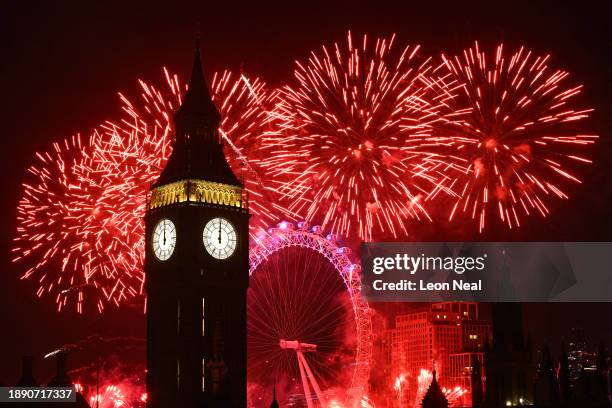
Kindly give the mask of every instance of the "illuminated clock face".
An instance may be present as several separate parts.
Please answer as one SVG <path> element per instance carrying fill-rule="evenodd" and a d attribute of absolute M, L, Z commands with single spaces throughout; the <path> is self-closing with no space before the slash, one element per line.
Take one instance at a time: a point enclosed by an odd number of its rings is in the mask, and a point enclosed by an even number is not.
<path fill-rule="evenodd" d="M 152 243 L 153 252 L 160 261 L 164 261 L 170 258 L 176 246 L 176 238 L 177 238 L 175 225 L 170 219 L 161 219 L 156 225 L 153 232 Z"/>
<path fill-rule="evenodd" d="M 227 220 L 223 218 L 213 218 L 206 225 L 203 232 L 203 240 L 205 248 L 210 255 L 217 259 L 225 259 L 231 256 L 235 251 L 237 243 L 237 237 L 236 232 L 232 224 Z"/>

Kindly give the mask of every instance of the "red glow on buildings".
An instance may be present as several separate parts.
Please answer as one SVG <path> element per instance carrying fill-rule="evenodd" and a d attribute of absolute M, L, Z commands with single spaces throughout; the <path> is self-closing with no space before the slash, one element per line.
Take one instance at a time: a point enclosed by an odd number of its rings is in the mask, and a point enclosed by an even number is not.
<path fill-rule="evenodd" d="M 398 393 L 380 404 L 385 407 L 410 407 L 417 403 L 420 370 L 436 368 L 439 384 L 447 389 L 461 388 L 466 391 L 456 401 L 457 406 L 469 406 L 471 401 L 471 384 L 470 379 L 473 357 L 477 358 L 482 364 L 485 344 L 491 337 L 491 323 L 479 317 L 479 305 L 474 302 L 448 303 L 434 303 L 425 308 L 408 314 L 397 315 L 395 319 L 395 328 L 389 330 L 387 337 L 391 339 L 386 345 L 390 354 L 385 371 L 389 373 L 388 383 L 393 385 L 396 378 L 401 377 L 405 379 L 400 397 Z"/>

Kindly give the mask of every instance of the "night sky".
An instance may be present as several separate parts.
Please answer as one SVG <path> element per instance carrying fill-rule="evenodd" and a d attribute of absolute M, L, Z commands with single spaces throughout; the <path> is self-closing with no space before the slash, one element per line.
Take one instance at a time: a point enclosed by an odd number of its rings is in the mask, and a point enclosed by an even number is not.
<path fill-rule="evenodd" d="M 305 59 L 309 51 L 337 41 L 344 42 L 347 29 L 360 36 L 364 31 L 373 36 L 397 33 L 400 43 L 421 43 L 426 54 L 457 53 L 477 40 L 483 45 L 507 44 L 511 48 L 523 44 L 540 53 L 552 53 L 552 66 L 570 71 L 573 81 L 586 85 L 580 104 L 596 108 L 588 130 L 602 136 L 593 155 L 595 164 L 583 174 L 584 183 L 572 194 L 570 200 L 556 205 L 553 215 L 545 220 L 529 219 L 529 226 L 517 232 L 494 232 L 488 240 L 612 241 L 609 203 L 612 196 L 610 169 L 612 104 L 610 19 L 601 2 L 499 2 L 380 2 L 286 2 L 275 4 L 219 2 L 219 6 L 210 6 L 208 0 L 176 7 L 170 2 L 156 4 L 124 2 L 70 3 L 5 1 L 0 21 L 4 51 L 0 62 L 2 91 L 2 184 L 0 250 L 2 263 L 0 267 L 0 382 L 9 384 L 17 380 L 20 356 L 27 353 L 38 355 L 95 333 L 107 336 L 143 336 L 144 318 L 140 309 L 109 311 L 102 317 L 95 315 L 76 316 L 70 312 L 57 315 L 52 299 L 35 300 L 33 283 L 17 280 L 20 270 L 9 263 L 10 242 L 15 233 L 16 205 L 27 166 L 32 163 L 33 152 L 48 149 L 51 143 L 79 132 L 87 135 L 93 127 L 119 113 L 117 90 L 136 96 L 138 78 L 161 82 L 163 65 L 187 77 L 192 59 L 195 27 L 199 21 L 204 62 L 208 73 L 226 68 L 258 75 L 272 85 L 281 85 L 290 78 L 295 59 Z M 603 339 L 612 344 L 611 305 L 575 304 L 567 305 L 529 305 L 526 325 L 537 345 L 549 340 L 556 348 L 568 327 L 582 325 L 591 339 Z M 447 226 L 425 225 L 423 239 L 446 240 L 471 238 Z M 92 356 L 75 356 L 75 360 L 86 360 Z"/>

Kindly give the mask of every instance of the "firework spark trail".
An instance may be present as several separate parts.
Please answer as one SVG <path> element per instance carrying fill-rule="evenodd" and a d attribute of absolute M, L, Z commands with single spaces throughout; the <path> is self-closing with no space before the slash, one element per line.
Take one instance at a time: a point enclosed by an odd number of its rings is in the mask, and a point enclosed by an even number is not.
<path fill-rule="evenodd" d="M 523 47 L 511 54 L 506 54 L 503 45 L 499 45 L 493 53 L 487 53 L 476 44 L 457 56 L 442 56 L 443 62 L 437 71 L 451 76 L 461 87 L 456 99 L 452 102 L 454 119 L 446 122 L 446 135 L 453 146 L 453 160 L 441 171 L 449 183 L 449 190 L 455 198 L 449 217 L 449 221 L 461 214 L 476 220 L 480 233 L 484 230 L 490 211 L 496 212 L 499 220 L 509 228 L 520 227 L 522 217 L 535 213 L 546 217 L 550 211 L 548 202 L 554 198 L 567 199 L 569 186 L 581 183 L 574 169 L 591 163 L 584 148 L 595 143 L 599 136 L 582 133 L 579 129 L 579 122 L 589 117 L 593 109 L 576 109 L 573 103 L 582 90 L 582 86 L 567 87 L 569 72 L 549 68 L 550 55 L 540 56 Z"/>
<path fill-rule="evenodd" d="M 415 408 L 420 407 L 424 397 L 433 379 L 433 375 L 430 370 L 421 368 L 419 374 L 417 378 L 417 385 L 416 383 L 417 388 L 415 400 L 414 405 Z"/>
<path fill-rule="evenodd" d="M 87 297 L 101 313 L 108 302 L 118 305 L 123 301 L 143 294 L 144 226 L 143 219 L 149 187 L 157 178 L 171 152 L 173 111 L 180 105 L 182 93 L 185 89 L 177 77 L 164 70 L 166 85 L 161 89 L 140 80 L 142 103 L 138 105 L 119 93 L 124 116 L 118 121 L 105 121 L 84 143 L 79 136 L 55 145 L 53 152 L 37 154 L 38 162 L 27 171 L 34 179 L 23 184 L 23 195 L 18 212 L 18 233 L 13 250 L 13 262 L 29 262 L 22 278 L 36 279 L 40 283 L 36 294 L 55 293 L 59 311 L 63 309 L 69 299 L 76 300 L 77 312 L 82 313 L 86 293 L 94 292 L 95 296 Z M 215 75 L 212 84 L 212 93 L 222 117 L 220 131 L 226 141 L 226 153 L 233 170 L 239 174 L 245 166 L 249 169 L 244 181 L 249 196 L 250 208 L 253 215 L 252 233 L 275 221 L 275 212 L 281 210 L 278 205 L 269 205 L 269 195 L 262 184 L 262 178 L 254 176 L 261 151 L 257 148 L 272 130 L 275 116 L 266 111 L 272 97 L 262 81 L 225 71 Z"/>
<path fill-rule="evenodd" d="M 346 50 L 336 43 L 331 49 L 323 45 L 321 53 L 312 52 L 306 63 L 296 62 L 294 83 L 281 89 L 277 112 L 283 119 L 280 138 L 271 141 L 268 148 L 271 153 L 262 165 L 271 175 L 283 199 L 288 202 L 287 208 L 309 221 L 314 220 L 333 233 L 369 240 L 378 234 L 407 234 L 405 223 L 408 218 L 431 219 L 420 199 L 437 187 L 438 182 L 428 171 L 445 160 L 429 148 L 440 142 L 431 135 L 431 125 L 439 119 L 438 110 L 452 95 L 431 91 L 436 82 L 427 77 L 432 70 L 431 60 L 418 57 L 419 46 L 400 48 L 395 46 L 395 36 L 369 43 L 366 35 L 359 44 L 354 44 L 349 31 Z"/>
<path fill-rule="evenodd" d="M 449 404 L 449 408 L 455 406 L 455 404 L 463 395 L 467 393 L 467 390 L 458 386 L 457 386 L 453 388 L 448 388 L 444 387 L 443 386 L 442 391 L 446 398 Z"/>
<path fill-rule="evenodd" d="M 94 394 L 90 397 L 89 401 L 91 405 L 104 407 L 111 408 L 126 407 L 127 405 L 125 400 L 125 396 L 120 388 L 116 386 L 112 385 L 108 385 L 102 389 L 104 389 L 103 393 L 98 394 Z"/>

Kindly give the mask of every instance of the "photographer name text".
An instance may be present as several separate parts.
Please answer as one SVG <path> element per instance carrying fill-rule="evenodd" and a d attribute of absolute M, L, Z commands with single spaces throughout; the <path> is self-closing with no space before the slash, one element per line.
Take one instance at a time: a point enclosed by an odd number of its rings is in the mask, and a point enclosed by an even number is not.
<path fill-rule="evenodd" d="M 482 281 L 478 280 L 470 283 L 460 279 L 455 279 L 450 282 L 428 282 L 421 279 L 417 280 L 409 280 L 405 279 L 394 282 L 386 282 L 381 279 L 373 280 L 372 288 L 376 291 L 451 291 L 482 291 Z"/>

